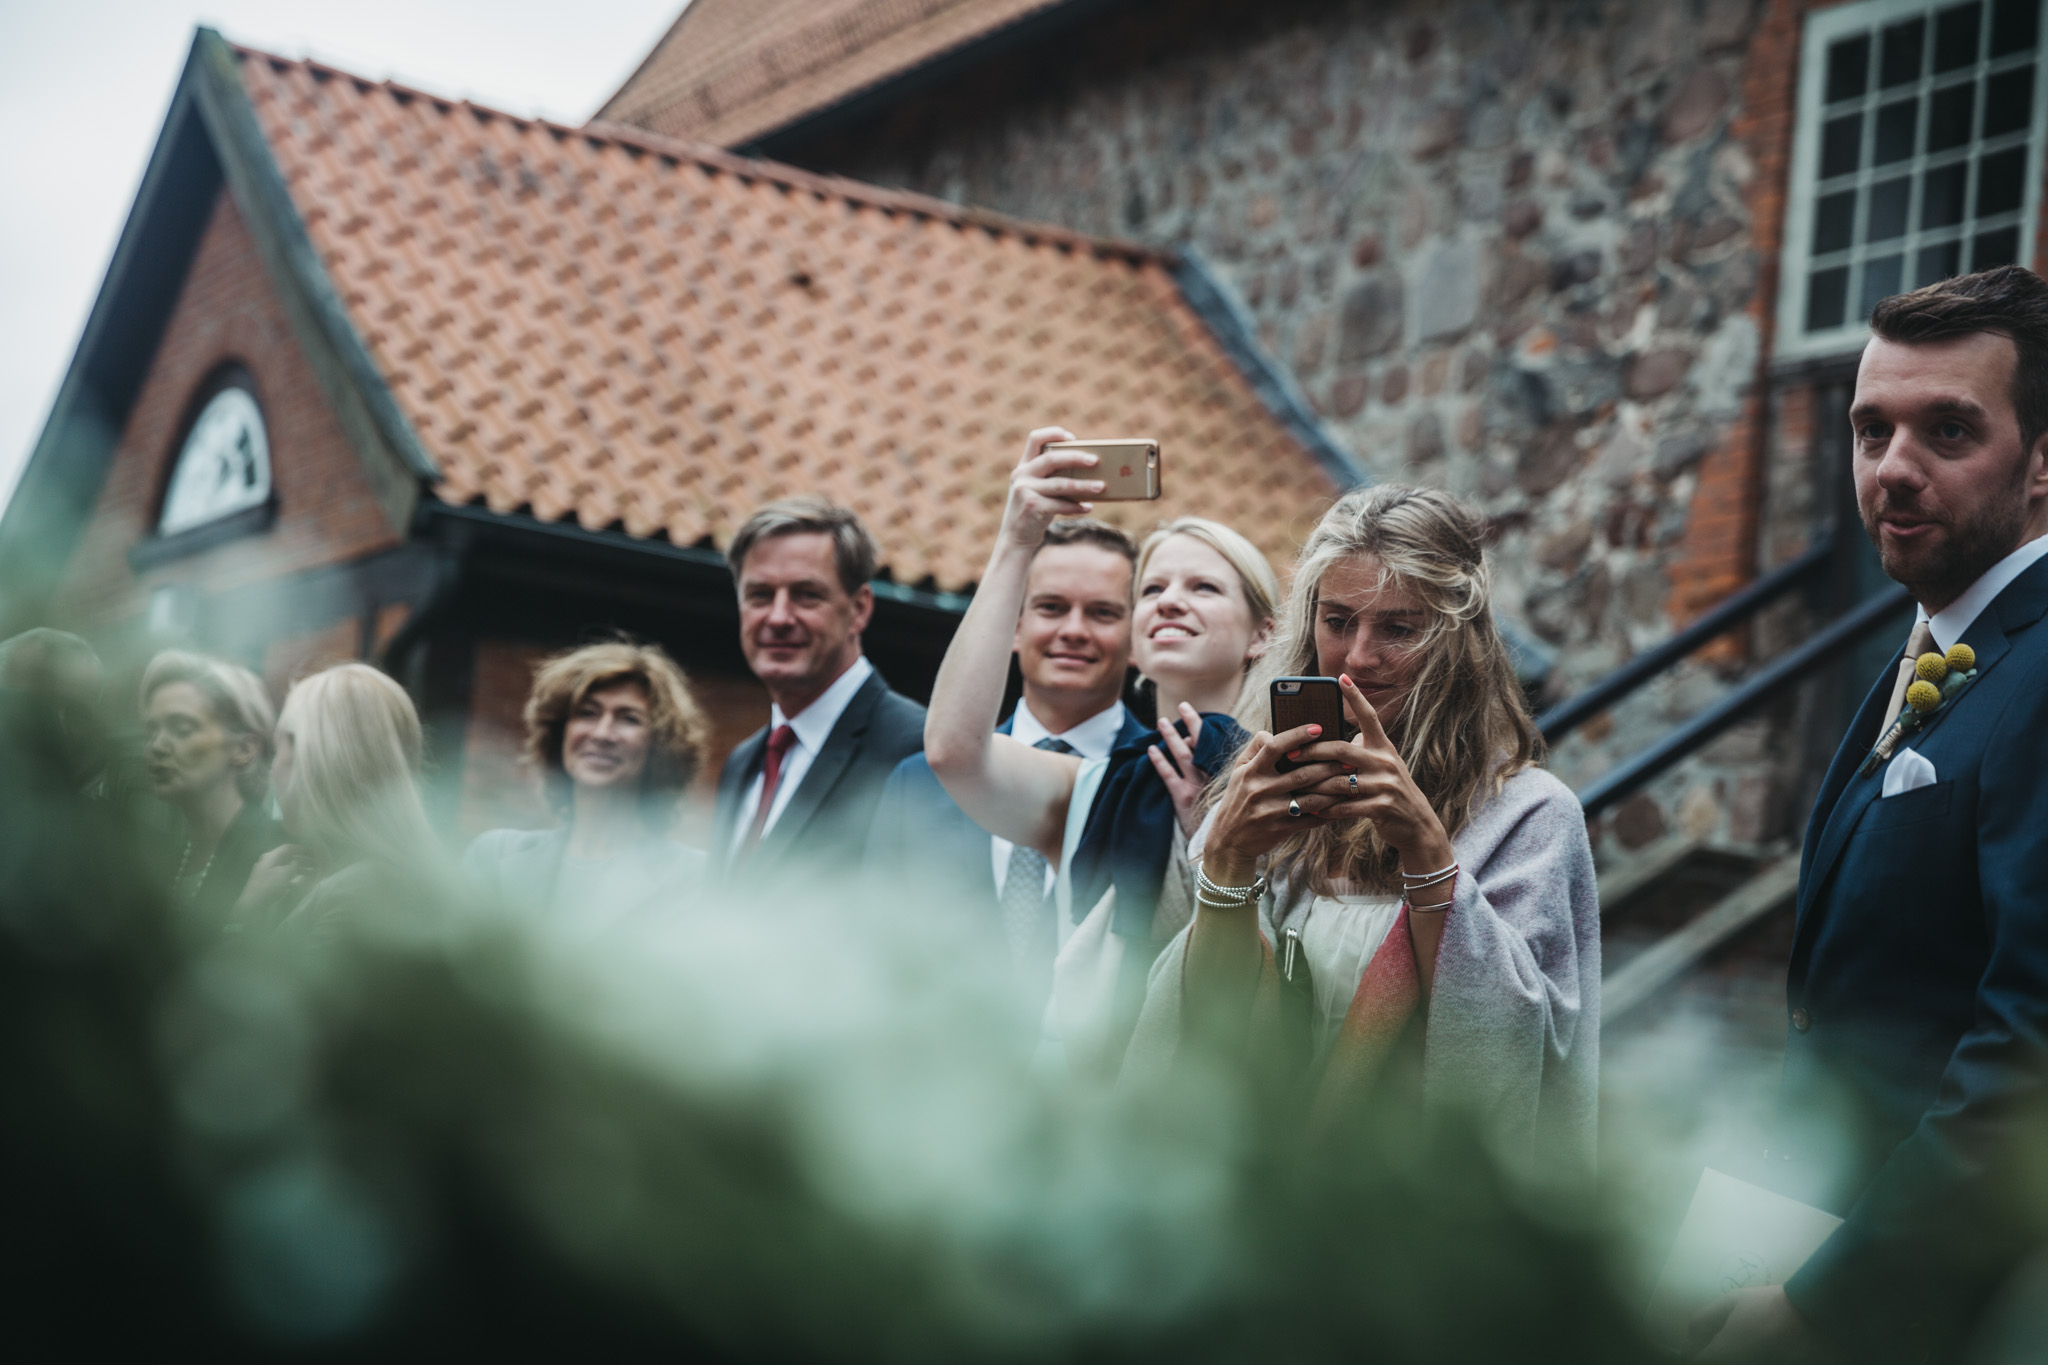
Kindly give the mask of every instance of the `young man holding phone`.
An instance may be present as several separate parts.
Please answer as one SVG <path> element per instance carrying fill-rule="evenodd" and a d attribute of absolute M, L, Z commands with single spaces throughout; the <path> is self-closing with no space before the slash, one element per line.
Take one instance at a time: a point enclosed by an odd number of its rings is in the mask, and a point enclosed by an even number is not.
<path fill-rule="evenodd" d="M 1097 758 L 1148 733 L 1120 701 L 1131 649 L 1132 573 L 1137 549 L 1123 532 L 1097 520 L 1077 519 L 1054 523 L 1032 561 L 1012 644 L 1022 678 L 1022 699 L 998 730 L 1027 743 Z M 983 831 L 952 801 L 920 752 L 897 765 L 881 798 L 868 844 L 866 867 L 881 879 L 913 878 L 916 893 L 952 901 L 1001 928 L 1017 966 L 1033 975 L 1050 970 L 1055 938 L 1048 897 L 1054 874 L 1042 854 Z"/>

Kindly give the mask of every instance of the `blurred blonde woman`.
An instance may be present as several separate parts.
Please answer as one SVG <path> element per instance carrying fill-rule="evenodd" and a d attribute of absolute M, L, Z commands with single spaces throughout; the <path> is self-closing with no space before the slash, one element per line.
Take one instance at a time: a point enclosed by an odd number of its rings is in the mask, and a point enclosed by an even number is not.
<path fill-rule="evenodd" d="M 476 838 L 463 861 L 472 888 L 487 904 L 541 914 L 560 928 L 595 931 L 631 916 L 680 908 L 701 885 L 708 855 L 674 839 L 684 793 L 701 769 L 708 726 L 680 668 L 659 647 L 620 640 L 590 645 L 555 656 L 539 666 L 525 711 L 525 761 L 541 773 L 548 801 L 561 823 L 552 831 L 492 830 Z"/>
<path fill-rule="evenodd" d="M 276 713 L 262 681 L 248 669 L 193 653 L 171 650 L 157 654 L 145 669 L 137 694 L 145 738 L 145 767 L 154 795 L 175 811 L 178 826 L 158 854 L 159 875 L 182 919 L 198 933 L 219 933 L 260 857 L 284 842 L 283 831 L 267 810 Z"/>
<path fill-rule="evenodd" d="M 1484 1115 L 1505 1153 L 1565 1174 L 1591 1169 L 1598 1069 L 1599 920 L 1593 865 L 1582 812 L 1571 791 L 1537 765 L 1541 745 L 1492 616 L 1483 519 L 1443 492 L 1386 486 L 1351 492 L 1329 510 L 1302 550 L 1275 646 L 1249 678 L 1241 712 L 1266 711 L 1268 683 L 1288 674 L 1337 677 L 1349 719 L 1344 736 L 1308 726 L 1250 737 L 1190 849 L 1199 871 L 1195 920 L 1158 960 L 1125 1069 L 1133 1077 L 1167 1067 L 1189 1027 L 1236 1047 L 1291 1016 L 1317 1118 L 1327 1123 L 1362 1103 L 1456 1105 Z M 1276 1027 L 1262 1041 L 1284 1048 L 1289 1030 Z M 1282 754 L 1305 765 L 1279 771 Z"/>
<path fill-rule="evenodd" d="M 252 927 L 275 925 L 322 940 L 333 938 L 347 921 L 372 913 L 403 912 L 439 901 L 450 888 L 443 855 L 430 827 L 418 786 L 423 742 L 420 721 L 408 695 L 395 681 L 369 665 L 351 662 L 299 680 L 290 690 L 278 719 L 271 776 L 288 842 L 261 858 L 236 909 L 237 922 Z"/>
<path fill-rule="evenodd" d="M 1029 569 L 1053 519 L 1091 511 L 1086 499 L 1101 489 L 1091 454 L 1044 450 L 1070 434 L 1058 427 L 1032 431 L 1015 471 L 995 544 L 971 605 L 942 662 L 926 720 L 926 758 L 949 794 L 978 825 L 1014 844 L 1038 850 L 1058 875 L 1048 950 L 1054 950 L 1046 1038 L 1078 1074 L 1113 1075 L 1143 994 L 1144 966 L 1192 913 L 1192 882 L 1185 870 L 1184 847 L 1200 794 L 1209 776 L 1226 768 L 1245 735 L 1230 714 L 1252 663 L 1265 652 L 1272 630 L 1278 580 L 1262 555 L 1242 535 L 1216 522 L 1190 517 L 1166 524 L 1144 542 L 1135 568 L 1131 658 L 1157 692 L 1158 732 L 1094 760 L 1030 747 L 994 731 Z"/>

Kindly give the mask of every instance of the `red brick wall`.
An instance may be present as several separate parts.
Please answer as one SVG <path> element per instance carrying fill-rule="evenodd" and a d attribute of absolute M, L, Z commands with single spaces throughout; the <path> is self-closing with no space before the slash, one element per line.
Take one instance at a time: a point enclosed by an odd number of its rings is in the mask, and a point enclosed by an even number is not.
<path fill-rule="evenodd" d="M 273 641 L 265 652 L 261 672 L 273 696 L 281 702 L 296 681 L 330 667 L 357 659 L 361 633 L 359 622 L 346 619 L 314 631 Z"/>
<path fill-rule="evenodd" d="M 1746 197 L 1752 214 L 1751 230 L 1759 267 L 1759 286 L 1748 309 L 1760 330 L 1760 372 L 1738 420 L 1731 425 L 1723 442 L 1702 461 L 1681 555 L 1672 572 L 1671 614 L 1680 622 L 1694 617 L 1751 580 L 1756 570 L 1768 428 L 1769 389 L 1765 379 L 1773 349 L 1789 168 L 1796 119 L 1801 40 L 1806 13 L 1838 0 L 1769 0 L 1751 37 L 1745 61 L 1739 112 L 1729 130 L 1747 151 L 1755 171 Z"/>
<path fill-rule="evenodd" d="M 204 594 L 352 559 L 399 541 L 373 495 L 369 480 L 328 404 L 231 195 L 224 188 L 215 205 L 178 300 L 112 460 L 98 500 L 59 590 L 55 608 L 62 619 L 90 630 L 137 614 L 155 587 L 181 583 Z M 125 559 L 128 550 L 151 533 L 195 391 L 225 361 L 239 361 L 253 375 L 266 422 L 278 516 L 270 529 L 134 574 Z M 278 622 L 277 635 L 301 634 L 308 623 Z"/>
<path fill-rule="evenodd" d="M 496 640 L 479 640 L 475 648 L 468 722 L 464 737 L 461 796 L 457 814 L 458 826 L 465 839 L 490 828 L 546 828 L 554 823 L 544 803 L 536 776 L 518 761 L 523 740 L 522 713 L 535 665 L 551 651 L 545 646 Z"/>

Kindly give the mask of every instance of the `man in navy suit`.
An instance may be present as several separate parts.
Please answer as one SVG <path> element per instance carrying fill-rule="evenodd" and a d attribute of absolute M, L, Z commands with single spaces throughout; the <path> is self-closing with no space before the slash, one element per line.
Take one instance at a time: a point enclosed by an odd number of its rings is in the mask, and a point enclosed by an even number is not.
<path fill-rule="evenodd" d="M 810 497 L 772 503 L 750 518 L 727 548 L 739 598 L 742 651 L 772 698 L 770 723 L 736 747 L 722 769 L 716 798 L 711 853 L 716 865 L 730 873 L 811 873 L 822 867 L 857 868 L 879 792 L 897 763 L 923 746 L 924 707 L 893 692 L 862 654 L 861 637 L 872 615 L 876 546 L 853 512 Z"/>
<path fill-rule="evenodd" d="M 1909 655 L 1970 649 L 1977 675 L 1877 763 L 1865 762 L 1900 710 L 1910 657 L 1887 669 L 1860 710 L 1824 781 L 1806 833 L 1788 992 L 1789 1024 L 1778 1135 L 1768 1156 L 1776 1186 L 1847 1219 L 1783 1287 L 1740 1290 L 1701 1360 L 1944 1359 L 1960 1351 L 1971 1323 L 2021 1254 L 2024 1232 L 2011 1224 L 2012 1172 L 2021 1145 L 2040 1142 L 2048 1053 L 2048 283 L 2018 267 L 2002 267 L 1885 300 L 1874 313 L 1851 408 L 1857 505 L 1887 573 L 1914 591 L 1921 617 Z"/>
<path fill-rule="evenodd" d="M 1022 700 L 1001 730 L 1033 745 L 1057 741 L 1082 757 L 1098 757 L 1151 733 L 1119 701 L 1128 666 L 1135 546 L 1123 532 L 1097 520 L 1073 519 L 1055 522 L 1031 565 L 1014 644 L 1023 683 Z M 1001 926 L 1022 966 L 1049 971 L 1056 936 L 1047 896 L 1053 876 L 1042 855 L 986 833 L 973 823 L 944 790 L 921 752 L 902 761 L 891 775 L 874 820 L 865 860 L 871 879 L 909 885 L 916 893 L 965 905 L 992 927 Z M 1008 887 L 1013 869 L 1038 889 L 1027 906 L 1023 886 Z"/>

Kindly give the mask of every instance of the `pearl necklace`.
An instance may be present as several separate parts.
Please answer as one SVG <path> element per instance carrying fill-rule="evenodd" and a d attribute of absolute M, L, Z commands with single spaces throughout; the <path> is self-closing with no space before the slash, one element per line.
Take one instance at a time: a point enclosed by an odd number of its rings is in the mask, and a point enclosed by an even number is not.
<path fill-rule="evenodd" d="M 199 888 L 203 885 L 212 863 L 218 852 L 218 843 L 200 869 L 189 892 L 180 894 L 179 888 L 184 878 L 193 844 L 189 837 L 185 844 L 178 868 L 172 880 L 171 887 L 172 894 L 187 902 L 195 900 Z"/>

